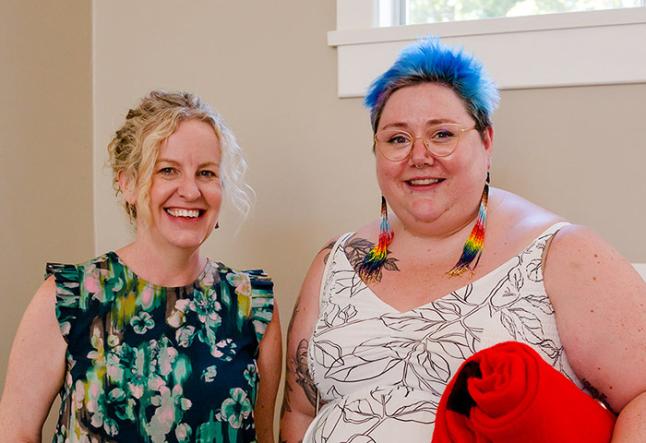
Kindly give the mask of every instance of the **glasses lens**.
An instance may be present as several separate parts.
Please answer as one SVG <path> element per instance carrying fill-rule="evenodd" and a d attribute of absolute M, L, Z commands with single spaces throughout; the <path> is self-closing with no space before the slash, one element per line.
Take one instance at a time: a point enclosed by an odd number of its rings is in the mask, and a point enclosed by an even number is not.
<path fill-rule="evenodd" d="M 383 156 L 390 160 L 398 161 L 406 158 L 410 150 L 412 143 L 412 136 L 406 132 L 399 130 L 386 130 L 377 132 L 375 137 L 376 147 Z"/>
<path fill-rule="evenodd" d="M 462 131 L 458 125 L 454 124 L 441 124 L 430 127 L 426 133 L 425 140 L 426 146 L 433 155 L 442 157 L 450 155 L 455 149 Z"/>
<path fill-rule="evenodd" d="M 448 156 L 453 153 L 456 148 L 461 135 L 465 130 L 456 124 L 450 123 L 442 123 L 428 128 L 423 138 L 424 144 L 433 156 L 440 157 Z M 386 158 L 393 161 L 401 161 L 409 156 L 415 137 L 409 133 L 398 129 L 378 131 L 375 137 L 375 145 L 377 150 Z"/>

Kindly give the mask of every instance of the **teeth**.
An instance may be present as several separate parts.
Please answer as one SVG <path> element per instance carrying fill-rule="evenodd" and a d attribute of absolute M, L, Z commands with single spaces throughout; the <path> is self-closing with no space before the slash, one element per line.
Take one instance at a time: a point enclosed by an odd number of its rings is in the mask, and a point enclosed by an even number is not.
<path fill-rule="evenodd" d="M 439 179 L 426 178 L 424 179 L 414 179 L 409 181 L 410 184 L 415 185 L 429 185 L 437 183 L 441 180 Z"/>
<path fill-rule="evenodd" d="M 171 208 L 173 209 L 168 209 L 167 212 L 171 215 L 177 217 L 184 217 L 195 218 L 199 216 L 199 210 L 195 210 L 181 209 Z"/>

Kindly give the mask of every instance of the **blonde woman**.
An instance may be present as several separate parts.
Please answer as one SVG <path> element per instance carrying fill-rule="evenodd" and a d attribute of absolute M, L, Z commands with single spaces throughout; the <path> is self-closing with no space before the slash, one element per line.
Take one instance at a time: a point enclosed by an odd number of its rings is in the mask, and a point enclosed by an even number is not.
<path fill-rule="evenodd" d="M 0 442 L 41 442 L 41 429 L 55 395 L 60 392 L 62 404 L 53 441 L 172 442 L 205 441 L 228 442 L 273 441 L 273 411 L 280 371 L 281 347 L 278 313 L 275 309 L 271 281 L 262 271 L 237 272 L 200 254 L 200 247 L 216 227 L 223 197 L 227 197 L 245 215 L 250 206 L 250 188 L 242 182 L 246 164 L 231 132 L 211 109 L 193 94 L 153 91 L 132 110 L 108 147 L 115 186 L 137 231 L 133 243 L 79 265 L 47 264 L 47 277 L 25 313 L 14 342 L 0 409 Z"/>

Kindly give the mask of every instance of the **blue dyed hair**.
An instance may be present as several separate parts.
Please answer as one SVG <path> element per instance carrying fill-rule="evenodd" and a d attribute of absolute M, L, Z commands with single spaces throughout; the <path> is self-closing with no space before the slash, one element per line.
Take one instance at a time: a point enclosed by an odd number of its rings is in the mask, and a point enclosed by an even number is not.
<path fill-rule="evenodd" d="M 468 112 L 475 119 L 477 131 L 482 131 L 491 125 L 491 116 L 499 101 L 499 94 L 496 87 L 485 71 L 481 63 L 472 56 L 462 51 L 451 48 L 440 43 L 438 39 L 430 37 L 419 41 L 406 47 L 392 66 L 372 83 L 364 100 L 365 105 L 370 109 L 372 129 L 376 131 L 385 104 L 393 92 L 403 87 L 429 82 L 442 84 L 451 88 L 464 102 Z"/>

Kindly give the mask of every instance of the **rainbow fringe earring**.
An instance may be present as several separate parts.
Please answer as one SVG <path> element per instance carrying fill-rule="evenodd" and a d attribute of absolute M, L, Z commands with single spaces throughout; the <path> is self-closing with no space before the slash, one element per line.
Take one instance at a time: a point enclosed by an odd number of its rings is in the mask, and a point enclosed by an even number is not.
<path fill-rule="evenodd" d="M 447 274 L 453 277 L 462 275 L 465 271 L 469 270 L 473 271 L 478 264 L 482 251 L 485 238 L 485 232 L 487 216 L 487 209 L 490 180 L 491 179 L 488 171 L 478 213 L 478 218 L 468 238 L 465 243 L 461 257 L 456 264 Z M 475 261 L 474 266 L 469 266 Z"/>
<path fill-rule="evenodd" d="M 367 282 L 380 280 L 381 270 L 387 261 L 388 247 L 392 242 L 394 235 L 388 220 L 387 205 L 385 198 L 382 195 L 381 208 L 381 217 L 378 243 L 369 250 L 358 267 L 357 273 L 361 279 Z"/>

